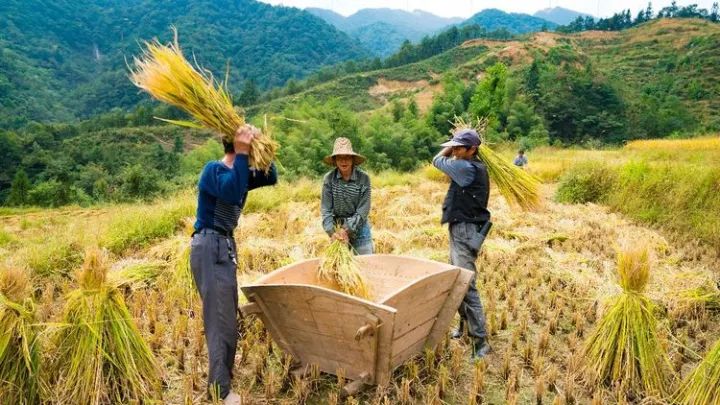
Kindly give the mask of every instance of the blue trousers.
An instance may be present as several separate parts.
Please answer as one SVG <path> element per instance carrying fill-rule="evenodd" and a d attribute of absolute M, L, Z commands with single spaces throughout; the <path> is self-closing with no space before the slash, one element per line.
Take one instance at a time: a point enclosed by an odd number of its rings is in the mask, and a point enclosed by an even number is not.
<path fill-rule="evenodd" d="M 353 248 L 357 255 L 366 255 L 373 254 L 373 242 L 372 238 L 370 225 L 366 223 L 354 236 L 350 238 L 350 244 Z"/>

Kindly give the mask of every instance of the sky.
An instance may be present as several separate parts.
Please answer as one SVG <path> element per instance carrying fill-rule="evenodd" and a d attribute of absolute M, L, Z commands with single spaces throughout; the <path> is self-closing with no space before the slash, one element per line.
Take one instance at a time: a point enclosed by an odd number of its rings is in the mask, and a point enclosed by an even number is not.
<path fill-rule="evenodd" d="M 409 10 L 420 9 L 443 17 L 460 17 L 467 18 L 484 9 L 491 8 L 497 8 L 507 12 L 518 12 L 532 14 L 541 9 L 558 6 L 590 14 L 594 16 L 606 17 L 624 9 L 630 8 L 633 15 L 647 6 L 648 0 L 600 0 L 580 1 L 558 0 L 519 0 L 513 1 L 499 0 L 337 0 L 259 0 L 265 3 L 303 8 L 314 7 L 329 9 L 346 16 L 351 14 L 362 8 L 391 8 Z M 714 0 L 704 0 L 688 1 L 678 0 L 677 5 L 682 6 L 697 4 L 701 8 L 710 9 Z M 656 12 L 663 7 L 670 5 L 671 0 L 652 1 L 653 8 Z"/>

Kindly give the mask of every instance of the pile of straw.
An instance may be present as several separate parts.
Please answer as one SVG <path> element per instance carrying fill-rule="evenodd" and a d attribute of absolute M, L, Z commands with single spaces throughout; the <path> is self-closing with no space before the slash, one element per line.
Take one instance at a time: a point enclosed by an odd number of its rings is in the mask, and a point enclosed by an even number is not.
<path fill-rule="evenodd" d="M 149 348 L 141 336 L 124 302 L 122 294 L 115 288 L 106 283 L 107 268 L 105 254 L 98 249 L 89 249 L 86 253 L 84 265 L 77 277 L 81 287 L 68 295 L 60 328 L 54 337 L 57 354 L 52 365 L 51 381 L 59 402 L 89 404 L 143 402 L 159 396 L 160 375 L 159 368 Z"/>
<path fill-rule="evenodd" d="M 677 402 L 684 405 L 720 404 L 720 340 L 718 340 L 711 349 L 700 364 L 683 382 L 675 397 Z"/>
<path fill-rule="evenodd" d="M 222 134 L 226 142 L 232 143 L 237 129 L 245 124 L 245 120 L 232 105 L 232 99 L 227 90 L 227 76 L 224 83 L 217 83 L 210 72 L 202 68 L 195 69 L 184 57 L 179 46 L 176 29 L 174 41 L 171 45 L 163 45 L 157 41 L 146 42 L 142 57 L 134 59 L 135 68 L 131 71 L 131 79 L 134 84 L 159 100 L 184 110 L 197 120 L 199 124 L 187 121 L 171 120 L 163 120 L 174 124 L 192 127 L 206 127 Z M 250 154 L 250 166 L 268 172 L 278 146 L 267 134 L 255 138 L 252 144 Z"/>
<path fill-rule="evenodd" d="M 360 272 L 354 256 L 346 243 L 339 240 L 334 240 L 323 252 L 320 262 L 320 266 L 317 274 L 319 279 L 338 286 L 339 290 L 345 293 L 362 298 L 370 299 L 371 293 L 368 285 Z"/>
<path fill-rule="evenodd" d="M 0 402 L 10 404 L 37 403 L 39 399 L 39 393 L 38 374 L 40 366 L 40 352 L 38 336 L 33 327 L 35 315 L 34 307 L 29 297 L 29 282 L 26 273 L 17 269 L 1 269 L 0 275 Z"/>
<path fill-rule="evenodd" d="M 660 396 L 664 394 L 667 380 L 666 375 L 669 363 L 657 334 L 653 303 L 642 293 L 648 282 L 650 270 L 648 249 L 628 250 L 618 252 L 618 267 L 619 283 L 623 290 L 620 294 L 616 296 L 597 326 L 585 342 L 584 355 L 587 360 L 585 370 L 591 381 L 596 384 L 621 387 L 625 392 L 630 393 Z"/>
<path fill-rule="evenodd" d="M 540 181 L 529 173 L 517 167 L 495 152 L 486 145 L 484 141 L 478 149 L 478 158 L 486 165 L 490 179 L 494 182 L 501 194 L 509 204 L 519 207 L 524 210 L 530 210 L 538 208 L 541 204 L 540 187 Z M 476 123 L 464 121 L 461 117 L 455 117 L 454 128 L 453 132 L 461 129 L 470 128 L 474 129 L 482 136 L 487 126 L 487 119 L 479 119 Z"/>

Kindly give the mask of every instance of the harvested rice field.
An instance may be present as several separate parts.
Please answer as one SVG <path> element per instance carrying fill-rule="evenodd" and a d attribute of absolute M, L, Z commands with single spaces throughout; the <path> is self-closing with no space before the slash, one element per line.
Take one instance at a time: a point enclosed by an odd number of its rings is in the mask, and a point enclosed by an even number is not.
<path fill-rule="evenodd" d="M 711 403 L 675 394 L 720 338 L 720 305 L 718 251 L 706 243 L 642 223 L 594 203 L 562 204 L 554 201 L 555 184 L 542 185 L 542 207 L 530 213 L 511 208 L 495 190 L 489 199 L 494 225 L 478 259 L 478 286 L 486 313 L 492 351 L 483 361 L 471 362 L 469 342 L 446 339 L 396 368 L 389 386 L 369 387 L 352 398 L 340 397 L 345 379 L 311 370 L 306 376 L 296 377 L 290 371 L 292 359 L 283 353 L 257 318 L 245 318 L 235 360 L 234 390 L 249 404 L 417 404 L 528 404 Z M 200 304 L 186 263 L 195 201 L 192 191 L 149 205 L 117 205 L 18 212 L 0 216 L 0 255 L 4 274 L 13 268 L 23 273 L 1 279 L 0 322 L 7 326 L 22 314 L 25 326 L 14 328 L 8 344 L 0 337 L 0 390 L 15 403 L 68 403 L 68 397 L 84 403 L 206 403 L 207 357 Z M 239 285 L 246 284 L 283 265 L 318 256 L 330 243 L 320 224 L 320 181 L 303 180 L 253 192 L 237 229 Z M 407 174 L 386 173 L 373 176 L 371 223 L 376 253 L 389 253 L 448 262 L 448 235 L 438 218 L 448 182 L 430 168 Z M 649 355 L 661 357 L 660 388 L 651 390 L 635 384 L 650 371 L 639 366 L 639 374 L 597 379 L 588 366 L 593 358 L 586 345 L 614 302 L 624 294 L 641 294 L 650 304 L 657 344 Z M 101 331 L 109 339 L 126 333 L 129 351 L 142 356 L 146 348 L 155 361 L 132 366 L 116 358 L 106 358 L 100 353 L 70 351 L 73 343 L 86 342 Z M 646 250 L 649 279 L 640 291 L 621 289 L 618 274 L 618 251 L 629 248 Z M 26 375 L 34 384 L 12 385 L 7 376 L 19 373 L 6 367 L 13 360 L 1 352 L 4 346 L 21 358 L 19 334 L 31 339 L 35 362 Z M 71 322 L 77 315 L 70 306 L 86 311 L 109 308 L 99 319 L 121 318 L 124 305 L 131 321 L 120 328 L 105 328 L 91 323 L 86 332 Z M 99 363 L 95 370 L 112 379 L 82 380 L 67 367 L 91 360 Z M 88 265 L 104 269 L 107 281 L 87 283 Z M 88 263 L 85 250 L 96 245 L 102 248 L 103 262 Z M 109 293 L 85 308 L 77 301 L 84 290 L 83 302 Z M 607 341 L 607 351 L 626 352 Z M 90 398 L 81 395 L 92 382 Z M 131 371 L 145 372 L 139 380 Z"/>

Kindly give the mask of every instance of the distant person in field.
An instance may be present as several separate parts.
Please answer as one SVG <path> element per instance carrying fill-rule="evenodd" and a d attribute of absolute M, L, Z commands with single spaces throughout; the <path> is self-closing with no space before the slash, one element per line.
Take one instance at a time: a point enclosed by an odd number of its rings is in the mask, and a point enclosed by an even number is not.
<path fill-rule="evenodd" d="M 240 404 L 242 398 L 231 390 L 231 381 L 238 337 L 237 311 L 238 307 L 238 288 L 236 275 L 237 259 L 234 233 L 249 191 L 256 188 L 276 184 L 277 174 L 274 163 L 268 173 L 251 169 L 248 162 L 249 154 L 254 138 L 261 135 L 258 129 L 250 125 L 245 125 L 236 130 L 233 143 L 223 142 L 225 155 L 221 160 L 209 162 L 203 169 L 199 182 L 197 217 L 191 242 L 190 264 L 194 280 L 202 300 L 204 328 L 209 358 L 208 384 L 211 397 L 222 399 L 225 404 Z"/>
<path fill-rule="evenodd" d="M 450 257 L 450 264 L 474 272 L 469 288 L 459 308 L 460 322 L 457 330 L 450 334 L 453 339 L 462 338 L 466 324 L 467 331 L 472 340 L 473 345 L 471 354 L 472 358 L 482 358 L 491 350 L 487 337 L 485 315 L 476 284 L 476 268 L 475 263 L 481 246 L 491 226 L 491 215 L 487 208 L 489 196 L 489 176 L 486 166 L 477 158 L 478 148 L 481 143 L 478 133 L 472 129 L 460 129 L 453 134 L 453 139 L 442 144 L 444 148 L 433 158 L 433 165 L 450 177 L 451 183 L 442 207 L 442 224 L 449 223 Z"/>
<path fill-rule="evenodd" d="M 519 167 L 522 168 L 526 168 L 528 164 L 528 159 L 525 155 L 525 151 L 521 149 L 521 150 L 518 151 L 518 155 L 515 157 L 514 161 L 514 165 Z"/>
<path fill-rule="evenodd" d="M 324 163 L 335 168 L 324 176 L 321 201 L 321 213 L 323 230 L 334 240 L 341 240 L 350 245 L 358 255 L 373 254 L 373 242 L 368 217 L 371 205 L 371 186 L 369 176 L 358 167 L 367 158 L 354 152 L 350 140 L 341 136 L 335 140 L 332 153 L 323 159 Z"/>

